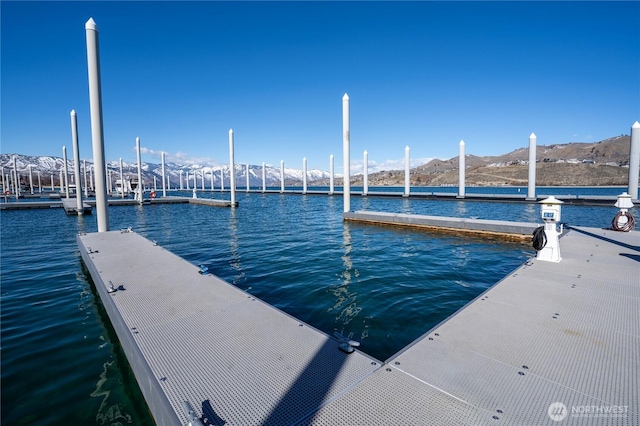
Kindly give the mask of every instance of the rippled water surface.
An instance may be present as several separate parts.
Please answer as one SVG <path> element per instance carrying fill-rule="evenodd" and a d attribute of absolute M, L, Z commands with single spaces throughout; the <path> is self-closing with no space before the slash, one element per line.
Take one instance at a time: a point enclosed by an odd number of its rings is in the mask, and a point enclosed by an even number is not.
<path fill-rule="evenodd" d="M 109 207 L 110 229 L 129 227 L 194 264 L 206 264 L 214 274 L 330 335 L 336 330 L 361 342 L 361 350 L 383 361 L 439 323 L 535 254 L 530 246 L 347 223 L 342 222 L 342 197 L 239 193 L 237 210 L 188 204 Z M 83 267 L 75 239 L 77 232 L 96 232 L 96 216 L 67 217 L 62 209 L 1 211 L 1 261 L 2 425 L 95 425 L 153 424 L 119 344 Z M 403 198 L 352 198 L 352 209 L 538 222 L 538 205 L 472 202 L 414 200 Z M 607 226 L 617 211 L 616 207 L 563 207 L 563 220 L 571 224 L 600 227 Z M 229 195 L 213 192 L 201 196 L 227 199 Z"/>

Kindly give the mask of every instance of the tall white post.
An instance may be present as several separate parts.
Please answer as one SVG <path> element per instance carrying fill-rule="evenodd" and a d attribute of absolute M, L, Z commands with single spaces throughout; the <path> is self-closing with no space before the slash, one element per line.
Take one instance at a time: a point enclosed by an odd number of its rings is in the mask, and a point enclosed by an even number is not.
<path fill-rule="evenodd" d="M 39 170 L 38 172 L 37 170 L 38 182 L 39 193 L 42 193 L 41 175 L 40 171 Z"/>
<path fill-rule="evenodd" d="M 231 128 L 229 131 L 229 145 L 230 167 L 230 183 L 231 203 L 232 207 L 235 206 L 235 191 L 236 187 L 235 176 L 235 171 L 234 148 L 234 136 L 233 131 Z M 247 170 L 248 173 L 248 167 Z"/>
<path fill-rule="evenodd" d="M 410 150 L 409 146 L 405 146 L 405 184 L 404 195 L 402 196 L 409 196 L 410 194 Z"/>
<path fill-rule="evenodd" d="M 101 87 L 99 57 L 98 34 L 98 29 L 94 20 L 91 18 L 85 23 L 87 51 L 89 91 L 94 165 L 96 176 L 96 205 L 98 232 L 105 232 L 109 230 L 108 210 L 106 186 L 106 180 L 104 154 L 103 125 L 102 114 Z"/>
<path fill-rule="evenodd" d="M 330 184 L 329 195 L 333 195 L 334 191 L 334 157 L 332 153 L 329 158 L 330 160 Z"/>
<path fill-rule="evenodd" d="M 536 136 L 532 131 L 529 138 L 529 153 L 528 176 L 528 185 L 527 200 L 536 200 L 536 192 L 535 190 L 536 184 Z"/>
<path fill-rule="evenodd" d="M 368 192 L 368 152 L 365 150 L 363 154 L 363 195 L 366 196 Z"/>
<path fill-rule="evenodd" d="M 95 191 L 94 181 L 95 171 L 93 167 L 90 167 L 89 171 L 90 189 L 93 191 Z"/>
<path fill-rule="evenodd" d="M 53 192 L 55 190 L 54 183 L 54 175 L 52 172 L 51 177 L 51 191 Z"/>
<path fill-rule="evenodd" d="M 165 153 L 164 150 L 161 154 L 161 158 L 162 180 L 161 179 L 162 187 L 162 196 L 166 198 L 166 180 L 165 157 Z"/>
<path fill-rule="evenodd" d="M 140 204 L 143 202 L 144 186 L 142 179 L 142 167 L 141 156 L 140 141 L 139 137 L 136 137 L 136 145 L 137 165 L 138 183 L 137 190 L 138 188 L 137 195 L 137 199 Z"/>
<path fill-rule="evenodd" d="M 266 171 L 265 164 L 263 161 L 262 166 L 262 192 L 264 193 L 266 190 Z"/>
<path fill-rule="evenodd" d="M 222 193 L 224 190 L 224 167 L 222 166 L 220 170 L 221 188 Z"/>
<path fill-rule="evenodd" d="M 65 195 L 68 200 L 69 198 L 69 188 L 68 169 L 68 165 L 66 151 L 66 146 L 62 146 L 63 156 L 63 163 L 64 177 L 64 181 Z"/>
<path fill-rule="evenodd" d="M 88 190 L 87 171 L 86 160 L 83 160 L 83 164 L 84 184 L 84 194 L 85 198 L 88 198 Z M 53 179 L 52 181 L 52 191 L 53 189 Z"/>
<path fill-rule="evenodd" d="M 205 189 L 205 176 L 204 167 L 201 171 L 201 188 L 203 192 Z"/>
<path fill-rule="evenodd" d="M 63 173 L 64 173 L 62 169 L 59 172 L 59 192 L 62 193 L 64 189 L 64 180 Z"/>
<path fill-rule="evenodd" d="M 215 191 L 214 190 L 214 175 L 213 168 L 210 172 L 210 178 L 211 186 L 210 184 L 211 192 Z"/>
<path fill-rule="evenodd" d="M 157 177 L 158 176 L 154 175 L 154 192 L 157 192 Z"/>
<path fill-rule="evenodd" d="M 30 192 L 30 194 L 34 195 L 33 186 L 32 168 L 33 167 L 29 164 L 28 166 L 29 172 Z"/>
<path fill-rule="evenodd" d="M 12 158 L 13 164 L 13 172 L 14 192 L 16 200 L 20 199 L 19 198 L 20 192 L 20 185 L 16 161 L 16 157 L 15 154 Z"/>
<path fill-rule="evenodd" d="M 631 127 L 630 150 L 629 167 L 628 190 L 628 194 L 631 195 L 631 198 L 636 200 L 639 198 L 638 187 L 638 181 L 640 173 L 640 124 L 637 120 Z"/>
<path fill-rule="evenodd" d="M 246 165 L 246 192 L 249 192 L 250 190 L 250 168 L 248 162 Z"/>
<path fill-rule="evenodd" d="M 306 194 L 307 190 L 307 160 L 305 156 L 303 159 L 303 194 Z"/>
<path fill-rule="evenodd" d="M 74 170 L 76 185 L 76 197 L 77 215 L 83 215 L 83 208 L 82 191 L 80 173 L 80 161 L 79 146 L 77 126 L 77 115 L 74 109 L 70 113 L 71 126 L 72 140 L 73 154 L 74 160 Z"/>
<path fill-rule="evenodd" d="M 124 198 L 125 186 L 123 176 L 123 171 L 122 158 L 120 158 L 119 161 L 119 170 L 121 185 L 121 198 Z"/>
<path fill-rule="evenodd" d="M 183 170 L 179 170 L 179 189 L 182 190 L 183 190 L 183 180 L 182 178 Z M 212 186 L 213 188 L 213 185 Z"/>
<path fill-rule="evenodd" d="M 281 188 L 281 193 L 284 193 L 285 188 L 284 175 L 284 162 L 285 161 L 281 160 L 280 174 Z"/>
<path fill-rule="evenodd" d="M 459 179 L 458 198 L 465 198 L 465 181 L 466 165 L 465 148 L 465 144 L 462 139 L 459 143 Z"/>
<path fill-rule="evenodd" d="M 350 212 L 350 135 L 349 98 L 346 92 L 342 99 L 343 113 L 343 205 L 343 212 Z"/>
<path fill-rule="evenodd" d="M 189 180 L 189 171 L 186 171 L 186 190 L 189 190 L 190 189 Z"/>

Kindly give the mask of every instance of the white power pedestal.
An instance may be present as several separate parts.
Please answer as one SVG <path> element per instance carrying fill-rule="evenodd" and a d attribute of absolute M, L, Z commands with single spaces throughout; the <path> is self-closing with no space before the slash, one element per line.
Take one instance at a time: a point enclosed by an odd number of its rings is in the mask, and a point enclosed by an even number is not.
<path fill-rule="evenodd" d="M 554 262 L 559 262 L 562 260 L 560 252 L 559 237 L 562 233 L 562 224 L 559 233 L 557 230 L 557 225 L 560 221 L 561 217 L 561 207 L 562 201 L 558 200 L 555 197 L 552 196 L 539 202 L 542 206 L 541 213 L 545 228 L 546 244 L 542 249 L 537 252 L 536 258 L 540 260 Z"/>

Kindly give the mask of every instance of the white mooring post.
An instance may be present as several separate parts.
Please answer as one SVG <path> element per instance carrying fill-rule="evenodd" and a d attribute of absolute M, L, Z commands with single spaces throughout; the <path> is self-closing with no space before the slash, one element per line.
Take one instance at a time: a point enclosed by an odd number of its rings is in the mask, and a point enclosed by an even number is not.
<path fill-rule="evenodd" d="M 640 173 L 640 123 L 637 121 L 631 126 L 630 151 L 629 165 L 628 192 L 633 200 L 638 200 L 639 196 L 638 189 L 638 181 Z"/>
<path fill-rule="evenodd" d="M 221 191 L 224 192 L 224 167 L 221 167 L 220 172 L 221 187 Z"/>
<path fill-rule="evenodd" d="M 154 175 L 154 192 L 158 193 L 157 192 L 157 177 L 158 176 Z"/>
<path fill-rule="evenodd" d="M 68 166 L 66 150 L 66 146 L 62 147 L 63 156 L 63 160 L 64 180 L 65 196 L 68 200 L 69 198 L 69 187 L 68 170 Z"/>
<path fill-rule="evenodd" d="M 307 192 L 307 160 L 305 156 L 303 159 L 303 192 L 301 193 L 306 194 Z"/>
<path fill-rule="evenodd" d="M 342 99 L 343 113 L 343 205 L 343 212 L 350 212 L 350 134 L 349 109 L 350 103 L 348 94 L 345 93 Z"/>
<path fill-rule="evenodd" d="M 15 154 L 12 158 L 13 166 L 13 179 L 14 187 L 15 199 L 17 200 L 19 199 L 20 191 L 20 185 L 16 162 L 16 158 Z"/>
<path fill-rule="evenodd" d="M 332 153 L 329 158 L 330 164 L 330 184 L 329 195 L 333 195 L 334 191 L 334 157 Z"/>
<path fill-rule="evenodd" d="M 161 179 L 162 187 L 162 196 L 166 198 L 166 179 L 165 158 L 165 153 L 164 150 L 161 154 L 161 158 L 162 180 Z"/>
<path fill-rule="evenodd" d="M 38 172 L 37 170 L 38 182 L 39 193 L 42 193 L 41 175 L 40 171 L 39 170 Z"/>
<path fill-rule="evenodd" d="M 232 128 L 229 131 L 229 146 L 230 168 L 230 183 L 231 205 L 233 207 L 235 207 L 235 199 L 236 197 L 235 192 L 236 188 L 235 175 L 235 170 L 234 147 L 234 134 Z M 248 173 L 248 167 L 247 170 Z"/>
<path fill-rule="evenodd" d="M 186 190 L 190 190 L 189 179 L 189 171 L 187 171 L 186 174 Z"/>
<path fill-rule="evenodd" d="M 210 174 L 210 189 L 212 193 L 214 190 L 214 174 L 213 169 L 211 169 Z"/>
<path fill-rule="evenodd" d="M 51 177 L 51 190 L 52 192 L 55 191 L 54 182 L 54 175 L 52 172 Z"/>
<path fill-rule="evenodd" d="M 201 188 L 204 193 L 205 187 L 205 173 L 203 168 L 201 171 Z"/>
<path fill-rule="evenodd" d="M 77 215 L 83 215 L 83 206 L 82 191 L 80 173 L 80 161 L 79 146 L 77 126 L 77 115 L 74 109 L 70 113 L 72 140 L 73 153 L 74 161 L 74 172 L 76 184 L 76 197 Z"/>
<path fill-rule="evenodd" d="M 33 187 L 33 180 L 32 171 L 32 167 L 29 163 L 28 167 L 29 173 L 30 191 L 31 196 L 32 195 L 34 194 Z"/>
<path fill-rule="evenodd" d="M 263 194 L 266 190 L 266 167 L 264 161 L 262 164 L 262 192 Z"/>
<path fill-rule="evenodd" d="M 183 181 L 182 177 L 183 173 L 183 170 L 179 170 L 179 189 L 182 190 L 183 190 Z M 212 183 L 212 187 L 213 189 L 213 185 Z"/>
<path fill-rule="evenodd" d="M 124 194 L 125 188 L 123 177 L 123 169 L 122 158 L 119 158 L 119 171 L 121 186 L 120 190 L 122 199 L 124 198 Z"/>
<path fill-rule="evenodd" d="M 136 137 L 136 144 L 137 166 L 138 181 L 137 190 L 137 200 L 141 205 L 143 201 L 144 187 L 142 179 L 142 171 L 141 156 L 140 141 L 139 137 Z"/>
<path fill-rule="evenodd" d="M 368 189 L 368 152 L 365 150 L 363 154 L 363 191 L 362 195 L 367 197 Z"/>
<path fill-rule="evenodd" d="M 87 51 L 89 91 L 94 165 L 96 176 L 96 205 L 98 232 L 104 232 L 109 231 L 109 225 L 107 205 L 106 179 L 105 168 L 101 91 L 98 37 L 98 29 L 94 20 L 91 18 L 85 23 Z"/>
<path fill-rule="evenodd" d="M 410 150 L 409 146 L 405 146 L 405 183 L 404 192 L 403 196 L 408 197 L 410 194 Z"/>
<path fill-rule="evenodd" d="M 248 193 L 250 190 L 250 168 L 248 162 L 246 165 L 246 192 Z"/>
<path fill-rule="evenodd" d="M 60 170 L 59 173 L 59 191 L 61 194 L 64 190 L 64 183 L 63 170 Z"/>
<path fill-rule="evenodd" d="M 85 198 L 88 198 L 88 190 L 87 171 L 86 160 L 83 160 L 83 166 L 84 186 L 84 194 Z M 53 189 L 53 180 L 52 182 L 52 191 Z"/>
<path fill-rule="evenodd" d="M 284 162 L 285 161 L 281 160 L 280 174 L 281 188 L 281 193 L 284 193 L 285 188 L 284 177 Z"/>
<path fill-rule="evenodd" d="M 536 139 L 537 139 L 536 135 L 532 132 L 529 137 L 529 153 L 528 176 L 528 185 L 527 200 L 536 200 L 536 193 L 535 189 L 536 183 Z"/>
<path fill-rule="evenodd" d="M 459 143 L 459 179 L 458 198 L 465 198 L 465 181 L 466 165 L 465 148 L 465 144 L 462 139 Z"/>

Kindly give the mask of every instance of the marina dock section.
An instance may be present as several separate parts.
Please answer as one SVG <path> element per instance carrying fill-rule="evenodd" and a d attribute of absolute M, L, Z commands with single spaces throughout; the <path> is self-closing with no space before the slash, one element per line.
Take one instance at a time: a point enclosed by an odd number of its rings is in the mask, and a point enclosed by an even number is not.
<path fill-rule="evenodd" d="M 79 249 L 157 424 L 216 424 L 241 425 L 292 424 L 336 425 L 341 424 L 483 424 L 638 425 L 640 418 L 640 233 L 573 227 L 561 238 L 562 262 L 556 263 L 531 259 L 438 326 L 383 363 L 357 350 L 348 354 L 339 349 L 340 342 L 211 275 L 201 274 L 199 268 L 136 234 L 127 230 L 78 235 Z"/>

